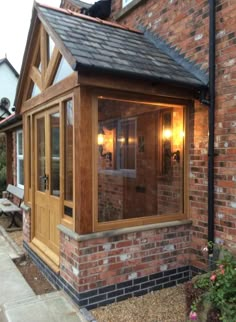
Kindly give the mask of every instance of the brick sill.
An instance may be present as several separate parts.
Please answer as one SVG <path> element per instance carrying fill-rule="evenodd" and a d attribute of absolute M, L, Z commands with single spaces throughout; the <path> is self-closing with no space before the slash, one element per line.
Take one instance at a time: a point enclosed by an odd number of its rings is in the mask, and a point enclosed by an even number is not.
<path fill-rule="evenodd" d="M 163 228 L 177 226 L 193 224 L 191 220 L 179 220 L 181 221 L 176 221 L 161 223 L 152 224 L 140 226 L 130 227 L 111 230 L 107 231 L 92 233 L 91 234 L 79 235 L 63 225 L 58 225 L 57 228 L 63 233 L 69 237 L 77 241 L 83 241 L 100 238 L 106 238 L 124 234 L 137 232 L 155 229 L 159 229 Z"/>
<path fill-rule="evenodd" d="M 116 21 L 117 21 L 122 18 L 126 15 L 137 6 L 142 3 L 146 2 L 148 0 L 133 0 L 132 2 L 120 10 L 114 17 Z"/>

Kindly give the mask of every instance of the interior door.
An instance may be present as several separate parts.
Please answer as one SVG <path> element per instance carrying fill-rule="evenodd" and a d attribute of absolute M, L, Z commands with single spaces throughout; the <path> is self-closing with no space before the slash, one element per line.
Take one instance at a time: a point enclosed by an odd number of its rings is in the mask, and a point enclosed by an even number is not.
<path fill-rule="evenodd" d="M 60 222 L 60 120 L 59 107 L 55 107 L 48 111 L 37 115 L 35 118 L 34 128 L 35 134 L 35 194 L 34 217 L 34 234 L 33 243 L 51 260 L 58 265 L 59 263 L 59 234 L 57 226 Z"/>

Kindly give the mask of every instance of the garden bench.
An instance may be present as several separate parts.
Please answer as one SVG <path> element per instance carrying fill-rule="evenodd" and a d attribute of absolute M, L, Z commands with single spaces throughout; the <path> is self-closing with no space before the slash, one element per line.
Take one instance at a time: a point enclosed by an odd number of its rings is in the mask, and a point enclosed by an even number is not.
<path fill-rule="evenodd" d="M 3 198 L 0 199 L 0 215 L 4 214 L 7 216 L 11 216 L 11 222 L 9 226 L 7 228 L 8 231 L 13 230 L 17 230 L 21 229 L 19 225 L 17 224 L 16 220 L 16 216 L 22 216 L 22 211 L 20 207 L 21 204 L 23 200 L 24 194 L 24 190 L 20 188 L 10 184 L 7 187 L 6 191 L 3 192 Z M 17 204 L 13 202 L 17 199 Z"/>

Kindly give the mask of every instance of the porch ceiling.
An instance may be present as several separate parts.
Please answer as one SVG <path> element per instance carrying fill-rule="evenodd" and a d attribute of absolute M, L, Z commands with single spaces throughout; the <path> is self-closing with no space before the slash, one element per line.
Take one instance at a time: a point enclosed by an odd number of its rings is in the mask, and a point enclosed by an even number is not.
<path fill-rule="evenodd" d="M 75 61 L 74 69 L 79 70 L 101 70 L 109 72 L 113 74 L 120 74 L 137 77 L 151 79 L 161 82 L 195 88 L 206 87 L 206 84 L 187 69 L 177 62 L 153 43 L 145 37 L 144 33 L 126 28 L 126 27 L 115 24 L 68 11 L 64 9 L 57 9 L 37 4 L 35 4 L 38 15 L 40 19 L 45 26 L 54 36 L 57 39 L 56 44 L 60 41 L 61 46 L 59 46 L 63 55 L 67 58 L 69 53 L 71 57 L 70 61 Z M 62 52 L 64 47 L 65 53 Z"/>

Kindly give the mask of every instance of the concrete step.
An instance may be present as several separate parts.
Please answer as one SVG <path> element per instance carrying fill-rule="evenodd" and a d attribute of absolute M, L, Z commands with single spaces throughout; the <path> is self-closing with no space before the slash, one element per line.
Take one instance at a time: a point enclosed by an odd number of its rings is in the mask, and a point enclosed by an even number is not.
<path fill-rule="evenodd" d="M 8 254 L 11 259 L 18 259 L 25 255 L 24 254 L 23 252 L 16 244 L 8 235 L 2 226 L 0 226 L 0 252 L 6 254 Z"/>
<path fill-rule="evenodd" d="M 0 320 L 2 322 L 68 322 L 86 322 L 85 318 L 79 311 L 76 307 L 62 291 L 59 291 L 47 294 L 38 296 L 34 296 L 30 298 L 20 299 L 17 301 L 12 302 L 2 305 L 2 316 Z"/>

